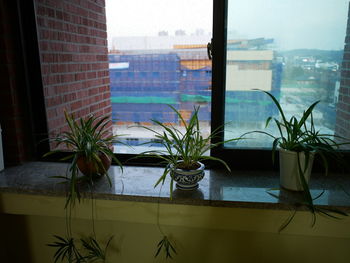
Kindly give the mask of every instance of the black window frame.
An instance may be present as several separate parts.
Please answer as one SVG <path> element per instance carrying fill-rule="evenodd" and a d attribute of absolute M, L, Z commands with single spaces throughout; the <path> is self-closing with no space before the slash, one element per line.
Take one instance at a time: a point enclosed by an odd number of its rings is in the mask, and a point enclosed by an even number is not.
<path fill-rule="evenodd" d="M 212 59 L 212 100 L 211 129 L 214 130 L 218 129 L 220 132 L 218 137 L 214 138 L 213 142 L 216 143 L 220 142 L 224 140 L 224 126 L 225 122 L 224 118 L 225 110 L 225 96 L 226 64 L 227 23 L 228 5 L 228 0 L 221 0 L 217 1 L 213 0 L 213 33 L 212 46 L 213 50 Z M 212 150 L 211 155 L 222 159 L 229 164 L 230 167 L 237 169 L 246 169 L 252 165 L 252 160 L 254 160 L 254 167 L 261 169 L 277 169 L 277 162 L 273 165 L 271 161 L 272 151 L 267 149 L 240 149 L 228 148 L 221 144 Z"/>
<path fill-rule="evenodd" d="M 34 0 L 24 1 L 16 0 L 20 30 L 23 61 L 26 72 L 26 81 L 28 89 L 28 104 L 30 105 L 31 127 L 33 142 L 36 150 L 34 156 L 35 160 L 48 161 L 58 161 L 65 154 L 59 154 L 52 157 L 43 159 L 42 156 L 49 151 L 50 147 L 48 139 L 48 131 L 46 115 L 45 102 L 41 72 L 38 34 L 36 26 L 35 7 Z M 223 133 L 225 105 L 225 83 L 226 61 L 226 48 L 227 14 L 228 0 L 213 0 L 213 32 L 212 47 L 213 51 L 212 68 L 212 99 L 211 126 L 212 130 L 220 129 L 220 135 L 212 141 L 215 143 L 223 140 L 224 132 Z M 276 153 L 276 163 L 272 165 L 272 151 L 269 149 L 242 149 L 228 148 L 221 145 L 211 151 L 211 155 L 222 159 L 226 161 L 232 169 L 240 169 L 249 170 L 254 169 L 267 170 L 278 169 L 278 157 Z M 117 158 L 126 165 L 160 166 L 155 159 L 147 158 L 142 158 L 130 160 L 136 154 L 116 154 Z M 346 163 L 350 162 L 350 150 L 343 151 Z M 208 162 L 209 167 L 217 167 L 217 164 Z M 331 165 L 331 169 L 339 171 L 339 167 Z"/>
<path fill-rule="evenodd" d="M 20 0 L 16 0 L 10 4 L 16 5 L 16 18 L 18 22 L 18 37 L 20 41 L 20 50 L 18 50 L 19 56 L 17 57 L 21 60 L 23 67 L 23 74 L 26 92 L 25 93 L 27 103 L 26 107 L 28 119 L 26 123 L 27 132 L 31 134 L 31 159 L 36 160 L 42 160 L 42 156 L 51 149 L 48 140 L 48 131 L 44 93 L 41 69 L 38 36 L 36 24 L 35 7 L 34 0 L 24 1 Z"/>
<path fill-rule="evenodd" d="M 212 113 L 211 117 L 212 125 L 212 130 L 218 129 L 220 132 L 218 137 L 214 139 L 214 143 L 221 142 L 224 140 L 225 108 L 225 91 L 226 69 L 226 54 L 227 30 L 228 0 L 221 0 L 217 1 L 213 0 L 213 35 L 212 46 L 213 50 L 212 67 Z M 279 166 L 279 161 L 278 152 L 276 152 L 274 158 L 276 163 L 272 163 L 272 149 L 258 149 L 250 148 L 246 149 L 240 148 L 229 148 L 222 144 L 211 151 L 211 155 L 223 159 L 233 169 L 246 170 L 250 169 L 269 170 L 278 170 Z M 343 172 L 350 169 L 343 167 L 333 163 L 329 163 L 329 171 L 339 172 Z M 323 166 L 319 157 L 316 156 L 314 171 L 318 172 L 323 170 Z M 344 164 L 350 163 L 350 150 L 340 150 L 344 157 Z M 348 18 L 350 17 L 350 12 Z"/>

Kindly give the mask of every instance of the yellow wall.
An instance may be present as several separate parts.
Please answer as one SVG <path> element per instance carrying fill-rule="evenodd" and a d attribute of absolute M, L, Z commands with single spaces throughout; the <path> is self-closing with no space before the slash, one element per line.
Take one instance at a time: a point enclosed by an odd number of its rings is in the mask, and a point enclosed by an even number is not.
<path fill-rule="evenodd" d="M 337 221 L 320 218 L 314 228 L 309 228 L 310 218 L 307 212 L 299 212 L 294 221 L 282 235 L 277 233 L 278 226 L 288 215 L 288 211 L 260 209 L 226 208 L 167 204 L 160 204 L 160 221 L 164 230 L 175 243 L 178 253 L 173 262 L 349 262 L 350 254 L 350 219 Z M 0 198 L 1 202 L 0 208 L 1 214 L 0 221 L 4 235 L 1 242 L 7 249 L 0 254 L 4 258 L 6 253 L 14 256 L 15 260 L 0 262 L 52 262 L 53 249 L 44 245 L 53 241 L 52 234 L 64 234 L 64 198 L 11 194 L 2 194 Z M 97 200 L 96 205 L 98 218 L 96 225 L 98 236 L 101 240 L 107 240 L 109 235 L 114 235 L 107 262 L 165 262 L 162 257 L 154 261 L 153 256 L 156 244 L 162 236 L 156 228 L 157 209 L 158 205 L 153 203 L 101 200 Z M 91 225 L 90 216 L 91 203 L 86 201 L 77 208 L 73 222 L 76 236 L 85 236 L 90 234 Z"/>

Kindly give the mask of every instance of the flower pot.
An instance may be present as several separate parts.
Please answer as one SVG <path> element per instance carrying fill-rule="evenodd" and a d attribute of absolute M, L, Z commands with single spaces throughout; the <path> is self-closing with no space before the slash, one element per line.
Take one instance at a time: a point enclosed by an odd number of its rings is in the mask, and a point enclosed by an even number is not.
<path fill-rule="evenodd" d="M 199 162 L 197 163 L 201 166 L 200 167 L 194 170 L 190 170 L 180 169 L 172 166 L 171 169 L 171 175 L 173 179 L 176 183 L 176 187 L 179 189 L 184 190 L 190 190 L 197 189 L 198 187 L 198 182 L 203 179 L 205 172 L 204 173 L 205 165 Z M 183 161 L 178 161 L 181 162 Z"/>
<path fill-rule="evenodd" d="M 93 162 L 89 162 L 85 156 L 82 156 L 78 157 L 77 161 L 77 165 L 82 174 L 86 176 L 92 177 L 96 177 L 101 176 L 107 172 L 111 164 L 111 158 L 104 153 L 100 152 L 98 155 L 101 160 L 103 167 L 96 167 L 96 166 Z"/>
<path fill-rule="evenodd" d="M 289 190 L 298 191 L 304 191 L 302 184 L 298 166 L 298 159 L 297 152 L 287 150 L 283 149 L 279 149 L 280 173 L 280 185 L 284 188 Z M 310 153 L 309 158 L 308 166 L 306 170 L 303 175 L 307 184 L 309 181 L 311 172 L 315 153 Z M 303 171 L 305 166 L 305 154 L 302 152 L 299 153 L 300 166 Z"/>

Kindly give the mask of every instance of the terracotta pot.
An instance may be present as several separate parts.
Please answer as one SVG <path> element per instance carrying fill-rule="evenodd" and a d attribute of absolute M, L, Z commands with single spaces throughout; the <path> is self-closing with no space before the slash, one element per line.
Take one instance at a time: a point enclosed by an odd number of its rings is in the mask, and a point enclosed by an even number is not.
<path fill-rule="evenodd" d="M 192 170 L 187 170 L 175 168 L 172 165 L 171 169 L 171 173 L 172 177 L 176 182 L 176 186 L 178 189 L 185 190 L 192 190 L 198 188 L 198 182 L 203 179 L 204 175 L 204 169 L 205 167 L 203 163 L 198 162 L 199 166 L 200 165 L 198 169 Z"/>
<path fill-rule="evenodd" d="M 297 152 L 285 150 L 286 149 L 279 149 L 280 167 L 280 185 L 284 188 L 289 190 L 298 191 L 304 191 L 301 181 L 298 165 L 298 161 Z M 315 154 L 311 152 L 309 157 L 308 166 L 306 170 L 303 175 L 307 184 L 309 181 L 311 172 L 314 158 Z M 305 155 L 302 151 L 299 156 L 301 168 L 304 169 L 305 163 Z"/>
<path fill-rule="evenodd" d="M 86 157 L 82 156 L 78 157 L 77 161 L 77 165 L 82 174 L 86 176 L 100 176 L 106 173 L 110 167 L 111 163 L 111 158 L 109 157 L 104 153 L 99 153 L 98 155 L 102 162 L 104 169 L 101 167 L 95 167 L 95 166 L 92 162 L 88 162 Z"/>

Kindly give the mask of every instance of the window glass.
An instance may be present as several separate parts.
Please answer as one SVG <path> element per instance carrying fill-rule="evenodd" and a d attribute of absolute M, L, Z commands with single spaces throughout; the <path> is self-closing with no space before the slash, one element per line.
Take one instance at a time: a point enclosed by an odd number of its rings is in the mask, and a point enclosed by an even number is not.
<path fill-rule="evenodd" d="M 110 83 L 114 132 L 118 134 L 125 134 L 120 139 L 128 144 L 132 144 L 133 148 L 122 146 L 115 147 L 115 151 L 119 153 L 135 153 L 151 149 L 149 145 L 141 145 L 148 141 L 154 141 L 153 134 L 136 126 L 143 125 L 154 129 L 151 119 L 155 119 L 161 122 L 177 126 L 182 129 L 179 120 L 168 105 L 172 106 L 178 110 L 185 119 L 189 119 L 195 106 L 200 106 L 199 116 L 204 134 L 210 132 L 211 100 L 211 63 L 207 55 L 207 43 L 211 41 L 212 19 L 212 0 L 179 0 L 175 1 L 153 0 L 148 1 L 138 0 L 119 1 L 113 0 L 106 0 L 106 6 L 110 72 Z M 160 147 L 155 141 L 151 147 Z"/>
<path fill-rule="evenodd" d="M 337 122 L 339 90 L 341 79 L 340 71 L 342 62 L 347 20 L 348 1 L 342 0 L 327 1 L 311 0 L 302 1 L 288 0 L 248 0 L 244 1 L 228 0 L 226 81 L 225 102 L 225 120 L 226 126 L 225 139 L 237 137 L 248 131 L 257 130 L 263 130 L 275 134 L 279 133 L 272 124 L 265 130 L 265 119 L 270 116 L 278 116 L 277 108 L 266 94 L 252 89 L 258 89 L 270 92 L 278 99 L 287 116 L 299 115 L 315 101 L 322 100 L 315 109 L 313 117 L 317 128 L 327 134 L 335 134 Z M 248 148 L 271 148 L 271 139 L 264 135 L 251 134 L 248 139 L 233 145 L 224 145 L 229 147 Z"/>

